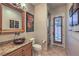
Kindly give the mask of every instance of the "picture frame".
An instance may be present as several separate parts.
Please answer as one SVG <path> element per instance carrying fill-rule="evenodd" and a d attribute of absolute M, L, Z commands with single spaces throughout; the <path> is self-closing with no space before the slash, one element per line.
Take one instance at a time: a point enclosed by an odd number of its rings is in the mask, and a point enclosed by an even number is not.
<path fill-rule="evenodd" d="M 10 28 L 14 28 L 14 20 L 10 20 Z"/>
<path fill-rule="evenodd" d="M 74 4 L 72 4 L 69 10 L 69 17 L 70 15 L 69 22 L 69 26 L 71 26 L 72 28 L 73 24 L 73 10 Z"/>
<path fill-rule="evenodd" d="M 70 19 L 69 20 L 69 25 L 71 26 L 75 26 L 79 24 L 79 6 L 78 8 L 79 3 L 73 3 L 70 9 L 69 10 Z"/>
<path fill-rule="evenodd" d="M 15 21 L 15 28 L 19 28 L 19 21 Z"/>
<path fill-rule="evenodd" d="M 30 14 L 31 13 L 26 12 L 26 32 L 34 32 L 34 15 Z"/>
<path fill-rule="evenodd" d="M 76 10 L 73 14 L 72 18 L 73 16 L 73 26 L 75 26 L 79 25 L 79 10 Z"/>

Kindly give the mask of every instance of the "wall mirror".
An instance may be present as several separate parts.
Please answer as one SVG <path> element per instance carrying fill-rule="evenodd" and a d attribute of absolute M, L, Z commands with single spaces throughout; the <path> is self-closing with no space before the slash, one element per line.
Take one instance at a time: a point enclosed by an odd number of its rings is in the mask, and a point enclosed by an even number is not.
<path fill-rule="evenodd" d="M 0 4 L 0 12 L 1 12 L 0 16 L 1 14 L 0 19 L 1 17 L 0 23 L 1 21 L 0 28 L 0 32 L 3 32 L 1 33 L 6 32 L 24 32 L 24 21 L 25 17 L 24 19 L 25 14 L 24 16 L 24 11 L 21 9 L 17 7 L 12 4 L 6 3 L 2 3 L 4 4 Z"/>

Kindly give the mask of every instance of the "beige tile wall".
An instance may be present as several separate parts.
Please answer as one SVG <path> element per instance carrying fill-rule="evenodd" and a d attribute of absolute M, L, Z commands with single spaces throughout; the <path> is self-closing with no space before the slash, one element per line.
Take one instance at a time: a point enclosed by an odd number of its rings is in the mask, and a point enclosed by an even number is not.
<path fill-rule="evenodd" d="M 35 7 L 35 29 L 36 41 L 39 43 L 43 43 L 40 41 L 45 40 L 46 42 L 46 47 L 44 48 L 47 48 L 47 4 L 43 4 L 45 3 L 37 5 Z"/>

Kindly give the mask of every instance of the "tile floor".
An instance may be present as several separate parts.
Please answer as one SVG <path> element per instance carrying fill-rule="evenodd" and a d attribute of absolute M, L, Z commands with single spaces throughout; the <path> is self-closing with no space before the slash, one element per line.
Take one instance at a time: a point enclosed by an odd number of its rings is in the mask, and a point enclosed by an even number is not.
<path fill-rule="evenodd" d="M 66 53 L 64 48 L 59 46 L 54 46 L 56 45 L 53 46 L 48 48 L 48 51 L 42 51 L 42 56 L 66 56 Z"/>

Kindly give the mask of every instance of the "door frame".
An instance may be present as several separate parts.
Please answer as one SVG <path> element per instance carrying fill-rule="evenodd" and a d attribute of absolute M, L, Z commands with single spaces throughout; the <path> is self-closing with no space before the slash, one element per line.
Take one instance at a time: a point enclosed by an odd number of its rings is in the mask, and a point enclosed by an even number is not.
<path fill-rule="evenodd" d="M 63 39 L 62 41 L 63 37 L 63 27 L 62 29 L 63 25 L 62 27 L 63 21 L 62 22 L 63 18 L 62 20 L 63 17 L 61 16 L 57 16 L 59 17 L 54 17 L 53 20 L 53 41 L 54 43 L 58 43 L 62 44 Z M 61 18 L 61 42 L 55 41 L 55 18 Z"/>

